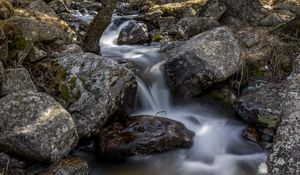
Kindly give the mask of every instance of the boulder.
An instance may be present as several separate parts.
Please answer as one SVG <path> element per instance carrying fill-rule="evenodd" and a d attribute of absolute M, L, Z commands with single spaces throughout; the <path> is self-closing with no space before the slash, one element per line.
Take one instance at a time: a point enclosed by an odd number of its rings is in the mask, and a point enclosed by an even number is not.
<path fill-rule="evenodd" d="M 45 58 L 46 56 L 47 58 L 47 52 L 45 52 L 45 51 L 34 46 L 33 46 L 31 50 L 29 52 L 27 58 L 30 62 L 34 62 L 39 61 Z"/>
<path fill-rule="evenodd" d="M 226 27 L 219 27 L 212 30 L 204 32 L 196 36 L 171 50 L 165 52 L 164 56 L 166 59 L 164 66 L 165 71 L 168 83 L 173 93 L 186 97 L 198 96 L 204 88 L 205 89 L 216 82 L 221 82 L 236 72 L 241 68 L 240 51 L 237 42 L 230 29 Z"/>
<path fill-rule="evenodd" d="M 158 19 L 158 22 L 160 29 L 161 32 L 166 32 L 170 34 L 176 33 L 178 31 L 172 32 L 174 28 L 177 28 L 176 23 L 177 25 L 177 20 L 176 18 L 172 16 L 167 16 L 169 17 L 162 17 Z"/>
<path fill-rule="evenodd" d="M 281 118 L 283 107 L 283 102 L 285 97 L 284 90 L 284 84 L 280 83 L 270 83 L 263 81 L 258 80 L 251 84 L 245 89 L 243 91 L 241 95 L 234 105 L 235 109 L 238 113 L 246 122 L 259 128 L 269 128 L 276 129 L 281 120 Z"/>
<path fill-rule="evenodd" d="M 52 98 L 45 94 L 31 91 L 21 91 L 16 93 L 10 94 L 0 99 L 0 105 L 1 109 L 0 114 L 1 121 L 0 126 L 0 150 L 9 152 L 23 157 L 27 157 L 39 161 L 55 161 L 67 155 L 76 145 L 78 140 L 78 136 L 76 130 L 76 126 L 70 114 L 58 103 Z"/>
<path fill-rule="evenodd" d="M 90 174 L 90 170 L 88 166 L 87 162 L 75 157 L 68 157 L 58 161 L 51 165 L 47 171 L 40 174 L 41 175 L 88 175 Z"/>
<path fill-rule="evenodd" d="M 44 14 L 45 14 L 49 16 L 57 16 L 56 14 L 51 7 L 42 0 L 35 0 L 31 2 L 26 8 L 27 10 L 32 12 L 34 13 L 38 13 L 39 15 Z"/>
<path fill-rule="evenodd" d="M 169 151 L 178 148 L 188 148 L 192 145 L 194 133 L 186 128 L 182 123 L 170 119 L 153 116 L 133 116 L 123 120 L 114 122 L 103 129 L 101 131 L 99 135 L 100 139 L 100 152 L 106 155 L 119 158 L 131 156 L 136 155 L 144 155 Z"/>
<path fill-rule="evenodd" d="M 63 0 L 52 0 L 49 4 L 49 5 L 53 10 L 56 14 L 60 14 L 64 12 L 69 12 L 68 8 L 64 2 Z"/>
<path fill-rule="evenodd" d="M 181 19 L 178 23 L 179 27 L 179 29 L 178 29 L 181 35 L 186 39 L 190 38 L 203 32 L 220 26 L 220 24 L 212 18 L 202 17 L 195 17 L 193 18 L 185 18 Z"/>
<path fill-rule="evenodd" d="M 1 93 L 3 82 L 4 84 L 5 79 L 4 68 L 2 63 L 0 60 L 0 91 Z"/>
<path fill-rule="evenodd" d="M 22 64 L 23 60 L 25 59 L 32 48 L 35 42 L 45 42 L 49 43 L 54 41 L 58 39 L 66 39 L 66 35 L 64 35 L 64 31 L 58 28 L 53 25 L 42 22 L 37 20 L 33 18 L 14 16 L 4 22 L 4 27 L 6 30 L 11 44 L 9 46 L 9 58 L 8 62 L 12 62 L 16 64 Z"/>
<path fill-rule="evenodd" d="M 138 22 L 132 22 L 128 22 L 130 23 L 122 29 L 117 40 L 118 44 L 130 44 L 128 45 L 137 44 L 142 44 L 150 41 L 150 39 L 148 29 L 146 24 Z"/>
<path fill-rule="evenodd" d="M 299 163 L 300 157 L 299 153 L 300 145 L 300 105 L 300 88 L 299 84 L 300 70 L 300 61 L 296 60 L 295 68 L 293 74 L 287 79 L 286 88 L 286 97 L 283 103 L 283 111 L 282 120 L 277 130 L 272 147 L 269 151 L 270 153 L 267 162 L 269 172 L 273 175 L 294 175 L 300 173 L 300 168 Z"/>
<path fill-rule="evenodd" d="M 37 91 L 37 89 L 31 78 L 30 74 L 29 73 L 26 69 L 22 68 L 14 68 L 10 69 L 7 69 L 4 71 L 5 75 L 5 80 L 3 84 L 3 90 L 5 91 L 4 93 L 8 94 L 16 92 L 25 90 L 28 91 Z"/>
<path fill-rule="evenodd" d="M 208 1 L 197 13 L 197 16 L 200 17 L 211 17 L 216 20 L 219 20 L 224 13 L 226 12 L 227 8 L 225 4 L 220 2 L 217 0 L 210 0 L 212 1 Z"/>
<path fill-rule="evenodd" d="M 62 67 L 63 72 L 67 75 L 65 80 L 59 84 L 59 90 L 62 98 L 67 104 L 67 109 L 72 115 L 76 123 L 79 136 L 83 137 L 87 137 L 99 130 L 114 113 L 119 112 L 124 113 L 129 112 L 134 108 L 137 84 L 133 73 L 112 60 L 104 58 L 95 54 L 89 53 L 75 53 L 63 56 L 57 59 L 58 64 Z"/>

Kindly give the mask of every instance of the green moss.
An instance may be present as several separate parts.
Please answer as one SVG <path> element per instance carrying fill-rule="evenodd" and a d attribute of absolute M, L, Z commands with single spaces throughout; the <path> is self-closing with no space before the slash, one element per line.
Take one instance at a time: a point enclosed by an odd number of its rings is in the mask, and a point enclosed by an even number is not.
<path fill-rule="evenodd" d="M 163 39 L 164 37 L 160 34 L 156 34 L 152 39 L 153 42 L 157 42 Z"/>
<path fill-rule="evenodd" d="M 70 89 L 73 90 L 76 86 L 77 76 L 73 76 L 69 82 L 70 84 Z"/>
<path fill-rule="evenodd" d="M 70 97 L 69 96 L 69 89 L 66 83 L 63 82 L 59 84 L 59 90 L 58 88 L 61 98 L 67 102 L 68 102 Z"/>
<path fill-rule="evenodd" d="M 260 112 L 258 115 L 258 120 L 262 123 L 266 125 L 267 127 L 271 128 L 275 128 L 278 124 L 280 121 L 279 116 L 274 114 L 271 114 L 267 112 Z"/>
<path fill-rule="evenodd" d="M 177 33 L 173 36 L 172 35 L 172 39 L 175 40 L 179 40 L 183 38 L 181 34 Z"/>

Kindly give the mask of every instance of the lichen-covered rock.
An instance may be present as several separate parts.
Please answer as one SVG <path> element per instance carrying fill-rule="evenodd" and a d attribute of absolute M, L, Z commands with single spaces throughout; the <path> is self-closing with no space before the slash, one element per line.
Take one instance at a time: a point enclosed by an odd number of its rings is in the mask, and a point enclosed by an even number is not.
<path fill-rule="evenodd" d="M 153 116 L 133 116 L 119 122 L 119 121 L 114 122 L 105 128 L 101 130 L 99 135 L 100 139 L 100 152 L 109 156 L 116 157 L 126 157 L 136 155 L 159 153 L 169 151 L 178 148 L 188 148 L 192 145 L 194 133 L 186 128 L 182 123 L 170 119 Z"/>
<path fill-rule="evenodd" d="M 8 94 L 16 92 L 25 90 L 30 91 L 37 91 L 37 89 L 31 78 L 30 74 L 29 73 L 26 69 L 22 68 L 15 68 L 11 69 L 6 69 L 4 73 L 5 73 L 5 80 L 3 84 L 3 90 L 5 91 L 4 93 Z"/>
<path fill-rule="evenodd" d="M 64 99 L 68 104 L 67 110 L 71 113 L 76 123 L 78 132 L 81 137 L 85 136 L 89 136 L 93 133 L 97 132 L 115 112 L 125 112 L 133 108 L 135 104 L 136 92 L 137 87 L 134 75 L 131 71 L 119 65 L 112 60 L 104 58 L 95 54 L 89 53 L 76 53 L 64 56 L 57 59 L 58 63 L 65 69 L 67 76 L 64 84 L 61 84 L 60 89 L 62 95 Z"/>
<path fill-rule="evenodd" d="M 300 88 L 299 84 L 300 70 L 300 61 L 297 59 L 295 66 L 295 70 L 293 74 L 289 77 L 287 81 L 286 92 L 287 97 L 285 99 L 283 106 L 283 115 L 282 120 L 278 128 L 275 136 L 273 145 L 270 152 L 267 162 L 269 173 L 273 175 L 293 175 L 300 174 L 300 156 L 299 152 L 300 140 L 300 99 Z"/>
<path fill-rule="evenodd" d="M 185 18 L 181 19 L 178 23 L 179 27 L 179 29 L 178 29 L 181 35 L 186 39 L 187 39 L 203 32 L 207 30 L 211 30 L 212 29 L 220 26 L 220 24 L 212 18 L 202 17 L 196 17 L 192 18 Z"/>
<path fill-rule="evenodd" d="M 8 62 L 13 62 L 20 65 L 27 56 L 29 52 L 32 48 L 35 42 L 48 42 L 46 43 L 52 42 L 58 39 L 66 39 L 66 36 L 62 30 L 58 28 L 53 25 L 42 22 L 32 18 L 14 16 L 4 22 L 3 27 L 7 33 L 11 44 L 9 47 L 9 58 Z M 14 31 L 10 29 L 15 28 Z"/>
<path fill-rule="evenodd" d="M 275 129 L 281 121 L 281 117 L 283 108 L 283 102 L 285 97 L 284 90 L 284 84 L 269 83 L 264 81 L 256 81 L 243 90 L 242 94 L 234 106 L 239 115 L 247 122 L 250 124 L 260 128 L 270 128 Z"/>
<path fill-rule="evenodd" d="M 176 27 L 177 21 L 177 19 L 176 18 L 172 16 L 167 16 L 169 17 L 162 17 L 158 19 L 158 22 L 160 29 L 161 32 L 167 32 L 168 34 L 172 34 L 178 32 L 176 31 L 177 29 L 177 25 Z M 175 30 L 173 33 L 174 28 Z"/>
<path fill-rule="evenodd" d="M 185 97 L 198 96 L 203 89 L 205 89 L 215 82 L 220 82 L 232 75 L 241 68 L 240 59 L 240 51 L 237 42 L 230 29 L 226 27 L 219 27 L 212 30 L 204 32 L 196 36 L 175 48 L 164 53 L 164 57 L 167 59 L 164 65 L 168 83 L 171 89 L 175 94 L 179 94 Z"/>
<path fill-rule="evenodd" d="M 45 14 L 49 16 L 56 16 L 56 14 L 51 7 L 46 4 L 43 0 L 35 0 L 31 2 L 26 8 L 26 9 L 35 13 L 39 13 L 41 16 L 41 14 Z"/>
<path fill-rule="evenodd" d="M 42 175 L 88 175 L 90 174 L 90 170 L 88 166 L 87 162 L 75 157 L 69 157 L 60 160 L 51 165 L 47 171 L 43 173 L 40 174 Z"/>
<path fill-rule="evenodd" d="M 137 44 L 142 44 L 150 41 L 150 39 L 148 29 L 146 24 L 138 22 L 129 22 L 129 24 L 122 29 L 117 40 L 118 44 L 130 44 L 128 45 Z"/>
<path fill-rule="evenodd" d="M 226 12 L 227 8 L 225 4 L 223 3 L 221 3 L 217 0 L 210 0 L 212 1 L 208 1 L 197 13 L 197 16 L 200 17 L 211 17 L 216 20 L 219 20 L 224 13 Z"/>
<path fill-rule="evenodd" d="M 76 126 L 70 114 L 58 103 L 52 98 L 45 94 L 28 91 L 21 91 L 6 96 L 0 99 L 0 105 L 1 109 L 0 114 L 1 121 L 0 126 L 0 149 L 3 151 L 7 151 L 20 156 L 30 158 L 39 161 L 55 161 L 69 153 L 76 145 L 78 140 L 78 136 L 76 130 Z"/>

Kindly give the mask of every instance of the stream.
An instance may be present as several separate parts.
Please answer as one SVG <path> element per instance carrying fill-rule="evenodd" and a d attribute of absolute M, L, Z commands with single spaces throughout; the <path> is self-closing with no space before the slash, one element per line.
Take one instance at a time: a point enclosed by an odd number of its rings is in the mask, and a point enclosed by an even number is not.
<path fill-rule="evenodd" d="M 222 105 L 213 105 L 204 103 L 198 99 L 185 100 L 175 104 L 166 84 L 165 78 L 162 67 L 164 61 L 160 54 L 160 43 L 152 43 L 145 45 L 117 45 L 117 38 L 122 28 L 126 26 L 131 20 L 131 16 L 125 17 L 113 16 L 113 21 L 104 33 L 100 41 L 102 56 L 118 60 L 126 59 L 135 62 L 144 72 L 142 76 L 136 75 L 138 83 L 138 109 L 131 115 L 155 115 L 172 119 L 184 123 L 186 127 L 196 133 L 195 134 L 193 146 L 189 149 L 181 149 L 162 154 L 143 156 L 136 156 L 129 158 L 122 162 L 108 162 L 104 160 L 99 160 L 96 156 L 82 152 L 78 153 L 82 159 L 88 161 L 92 175 L 195 175 L 260 175 L 266 173 L 266 167 L 259 165 L 265 161 L 267 156 L 265 152 L 259 145 L 246 141 L 240 136 L 242 130 L 246 125 L 236 118 L 235 114 L 226 110 Z"/>

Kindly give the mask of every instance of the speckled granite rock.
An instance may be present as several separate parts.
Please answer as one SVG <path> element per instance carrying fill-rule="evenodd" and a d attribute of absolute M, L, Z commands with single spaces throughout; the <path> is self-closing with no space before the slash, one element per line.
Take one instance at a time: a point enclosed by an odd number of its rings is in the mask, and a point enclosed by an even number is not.
<path fill-rule="evenodd" d="M 69 113 L 58 103 L 52 98 L 45 94 L 28 91 L 19 91 L 21 92 L 10 94 L 0 99 L 0 116 L 1 120 L 0 125 L 0 150 L 4 151 L 4 150 L 23 157 L 27 157 L 39 161 L 54 161 L 66 155 L 76 146 L 78 139 L 75 123 Z"/>
<path fill-rule="evenodd" d="M 241 67 L 240 58 L 240 51 L 237 42 L 230 29 L 226 27 L 219 27 L 214 29 L 204 32 L 196 36 L 171 50 L 164 53 L 166 60 L 164 66 L 168 83 L 171 89 L 175 94 L 179 94 L 188 97 L 196 96 L 200 94 L 203 89 L 205 89 L 216 82 L 221 82 L 236 72 Z"/>
<path fill-rule="evenodd" d="M 274 143 L 270 151 L 267 163 L 269 172 L 273 175 L 295 175 L 300 174 L 300 156 L 299 152 L 300 148 L 300 86 L 299 82 L 300 74 L 300 60 L 296 60 L 295 69 L 291 76 L 288 78 L 287 89 L 286 88 L 287 96 L 284 104 L 282 121 L 277 130 L 275 137 Z"/>

